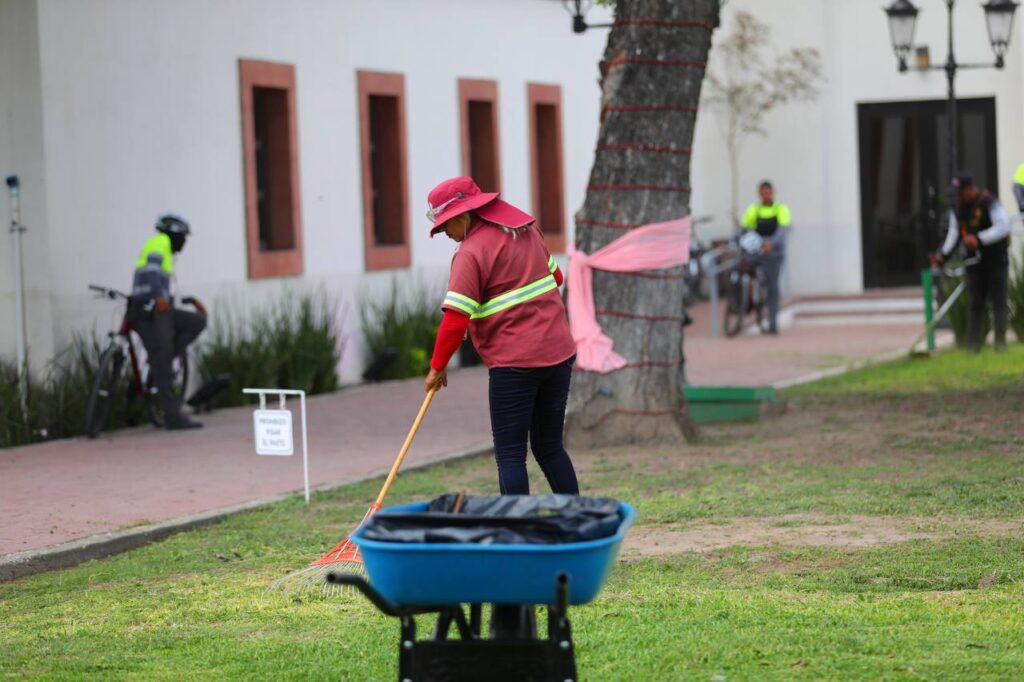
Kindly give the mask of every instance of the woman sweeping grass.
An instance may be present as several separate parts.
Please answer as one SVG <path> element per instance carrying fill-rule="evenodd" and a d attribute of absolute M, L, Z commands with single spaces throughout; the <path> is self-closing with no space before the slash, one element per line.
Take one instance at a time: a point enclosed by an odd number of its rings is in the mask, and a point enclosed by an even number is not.
<path fill-rule="evenodd" d="M 455 177 L 441 183 L 428 194 L 431 236 L 441 232 L 460 245 L 452 260 L 449 288 L 442 306 L 444 311 L 425 388 L 447 386 L 446 366 L 468 331 L 477 350 L 489 370 L 489 406 L 501 494 L 530 494 L 526 464 L 527 442 L 554 493 L 579 494 L 576 472 L 562 442 L 566 405 L 576 351 L 558 289 L 564 277 L 546 247 L 533 217 L 502 200 L 497 193 L 483 193 L 470 177 Z"/>

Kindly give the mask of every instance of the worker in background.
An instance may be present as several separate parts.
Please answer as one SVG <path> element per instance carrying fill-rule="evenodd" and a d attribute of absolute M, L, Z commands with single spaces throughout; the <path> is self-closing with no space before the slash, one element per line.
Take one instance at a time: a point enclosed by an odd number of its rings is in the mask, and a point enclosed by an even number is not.
<path fill-rule="evenodd" d="M 968 350 L 978 353 L 984 344 L 983 332 L 986 300 L 991 300 L 996 351 L 1006 351 L 1008 263 L 1009 221 L 1007 213 L 997 198 L 987 190 L 977 188 L 969 174 L 960 174 L 954 181 L 957 191 L 957 204 L 955 212 L 950 212 L 947 235 L 940 251 L 932 256 L 932 264 L 941 265 L 959 244 L 965 249 L 966 276 L 969 298 L 968 329 Z"/>
<path fill-rule="evenodd" d="M 755 230 L 764 240 L 762 255 L 757 260 L 757 265 L 762 268 L 766 276 L 769 311 L 769 324 L 768 333 L 778 334 L 777 319 L 780 303 L 779 279 L 784 260 L 786 238 L 791 225 L 790 210 L 786 204 L 775 202 L 774 191 L 771 181 L 763 180 L 758 187 L 760 201 L 752 204 L 748 207 L 741 223 L 742 228 Z"/>
<path fill-rule="evenodd" d="M 147 351 L 150 372 L 164 411 L 165 427 L 170 430 L 195 429 L 203 425 L 181 414 L 181 401 L 173 386 L 173 362 L 206 327 L 206 311 L 202 304 L 194 298 L 183 298 L 182 303 L 194 305 L 197 313 L 175 308 L 171 285 L 174 263 L 174 255 L 183 249 L 190 230 L 189 224 L 180 217 L 168 214 L 160 217 L 156 225 L 157 234 L 146 241 L 137 259 L 128 311 L 129 321 L 134 331 L 140 336 Z"/>

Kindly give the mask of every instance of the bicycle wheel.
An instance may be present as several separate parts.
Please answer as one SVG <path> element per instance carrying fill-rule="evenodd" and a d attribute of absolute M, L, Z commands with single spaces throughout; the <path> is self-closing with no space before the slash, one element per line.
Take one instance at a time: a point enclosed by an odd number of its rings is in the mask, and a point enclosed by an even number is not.
<path fill-rule="evenodd" d="M 85 430 L 88 438 L 95 438 L 105 427 L 109 414 L 111 404 L 121 378 L 124 361 L 123 352 L 119 345 L 113 344 L 102 353 L 99 361 L 91 392 L 87 401 Z"/>
<path fill-rule="evenodd" d="M 158 390 L 153 382 L 151 369 L 147 372 L 146 385 L 146 406 L 151 421 L 157 428 L 163 428 L 166 423 L 165 414 Z M 189 372 L 189 365 L 186 353 L 182 353 L 172 361 L 172 389 L 179 403 L 183 401 L 188 382 Z"/>
<path fill-rule="evenodd" d="M 738 276 L 731 279 L 725 314 L 723 320 L 723 331 L 729 337 L 733 337 L 739 334 L 743 327 L 743 322 L 747 305 L 747 295 L 746 288 L 747 276 Z"/>

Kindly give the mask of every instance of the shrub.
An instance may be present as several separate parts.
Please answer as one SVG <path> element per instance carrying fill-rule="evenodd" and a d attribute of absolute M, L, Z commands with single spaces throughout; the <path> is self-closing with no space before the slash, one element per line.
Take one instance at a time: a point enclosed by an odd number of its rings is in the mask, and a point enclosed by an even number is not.
<path fill-rule="evenodd" d="M 247 403 L 240 391 L 244 386 L 301 388 L 312 394 L 336 390 L 339 385 L 337 370 L 342 350 L 336 327 L 334 310 L 324 295 L 286 295 L 243 320 L 219 310 L 213 325 L 192 353 L 202 379 L 207 380 L 223 373 L 230 373 L 232 378 L 228 386 L 214 401 L 218 405 L 229 406 Z M 10 447 L 44 440 L 84 435 L 86 406 L 103 346 L 95 335 L 76 335 L 69 346 L 49 363 L 41 379 L 29 376 L 27 411 L 22 414 L 16 363 L 0 358 L 0 447 Z M 133 374 L 126 364 L 104 431 L 147 422 L 144 402 L 128 389 Z"/>
<path fill-rule="evenodd" d="M 378 299 L 364 296 L 360 308 L 361 323 L 367 354 L 368 371 L 363 378 L 374 381 L 407 378 L 426 375 L 429 370 L 429 363 L 441 316 L 439 305 L 440 298 L 422 286 L 414 286 L 404 292 L 400 290 L 397 280 L 393 280 L 389 293 Z"/>
<path fill-rule="evenodd" d="M 968 334 L 967 329 L 969 310 L 969 291 L 965 288 L 950 309 L 947 316 L 954 334 L 955 344 L 958 348 L 966 348 L 968 344 Z M 940 306 L 953 292 L 956 287 L 964 280 L 966 276 L 943 278 L 938 280 L 939 297 L 937 302 Z M 991 306 L 986 302 L 983 325 L 983 339 L 987 336 L 992 327 Z M 959 267 L 960 261 L 950 261 L 949 267 Z"/>
<path fill-rule="evenodd" d="M 8 447 L 33 442 L 33 426 L 34 418 L 24 419 L 21 411 L 17 363 L 3 357 L 0 361 L 0 447 Z M 30 396 L 35 391 L 35 387 L 30 384 L 29 391 Z"/>
<path fill-rule="evenodd" d="M 275 301 L 253 310 L 245 318 L 232 313 L 228 306 L 220 304 L 210 327 L 200 339 L 195 355 L 200 376 L 204 382 L 223 374 L 231 374 L 229 385 L 213 400 L 216 406 L 233 406 L 249 403 L 241 392 L 244 387 L 269 387 L 305 390 L 309 394 L 331 392 L 339 388 L 337 368 L 343 352 L 343 342 L 338 333 L 337 308 L 324 293 L 298 295 L 287 293 Z"/>
<path fill-rule="evenodd" d="M 1011 274 L 1008 289 L 1008 295 L 1010 310 L 1009 325 L 1013 330 L 1019 342 L 1024 342 L 1024 246 L 1022 246 L 1019 259 L 1015 263 L 1011 263 Z"/>
<path fill-rule="evenodd" d="M 69 346 L 49 363 L 42 381 L 31 394 L 30 404 L 34 404 L 35 408 L 29 408 L 38 415 L 43 438 L 50 439 L 64 438 L 84 434 L 86 406 L 94 381 L 99 357 L 102 351 L 99 340 L 93 335 L 88 336 L 76 335 Z M 107 429 L 123 427 L 126 420 L 126 409 L 122 398 L 127 391 L 120 391 L 115 397 L 108 419 Z"/>
<path fill-rule="evenodd" d="M 84 433 L 86 404 L 92 388 L 99 357 L 103 348 L 95 335 L 75 335 L 68 347 L 50 361 L 41 379 L 30 374 L 28 381 L 27 413 L 22 414 L 16 363 L 0 359 L 0 447 L 9 447 L 52 439 L 76 436 Z M 123 390 L 118 391 L 108 419 L 106 429 L 115 429 L 142 421 L 144 406 L 141 400 L 127 401 L 121 397 L 129 395 L 128 386 L 131 371 L 126 369 L 121 381 Z"/>

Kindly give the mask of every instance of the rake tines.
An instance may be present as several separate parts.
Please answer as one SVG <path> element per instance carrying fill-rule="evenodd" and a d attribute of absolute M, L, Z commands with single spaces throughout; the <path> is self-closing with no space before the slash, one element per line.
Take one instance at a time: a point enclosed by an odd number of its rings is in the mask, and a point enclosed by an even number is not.
<path fill-rule="evenodd" d="M 328 552 L 305 567 L 289 574 L 271 584 L 270 590 L 288 594 L 311 593 L 319 592 L 325 596 L 335 596 L 343 594 L 353 594 L 355 590 L 346 586 L 328 583 L 326 577 L 330 572 L 354 574 L 365 577 L 366 573 L 362 557 L 357 545 L 351 540 L 350 536 L 346 536 Z M 381 507 L 376 502 L 368 511 L 359 525 L 361 527 Z"/>
<path fill-rule="evenodd" d="M 328 583 L 326 577 L 328 573 L 348 573 L 366 576 L 362 557 L 356 544 L 351 541 L 350 536 L 346 536 L 332 549 L 306 567 L 287 575 L 271 584 L 270 589 L 292 594 L 318 592 L 330 596 L 355 592 L 354 588 Z M 377 498 L 360 523 L 359 528 L 375 513 L 379 510 L 410 447 L 413 439 L 437 390 L 436 387 L 429 390 L 400 451 Z"/>

